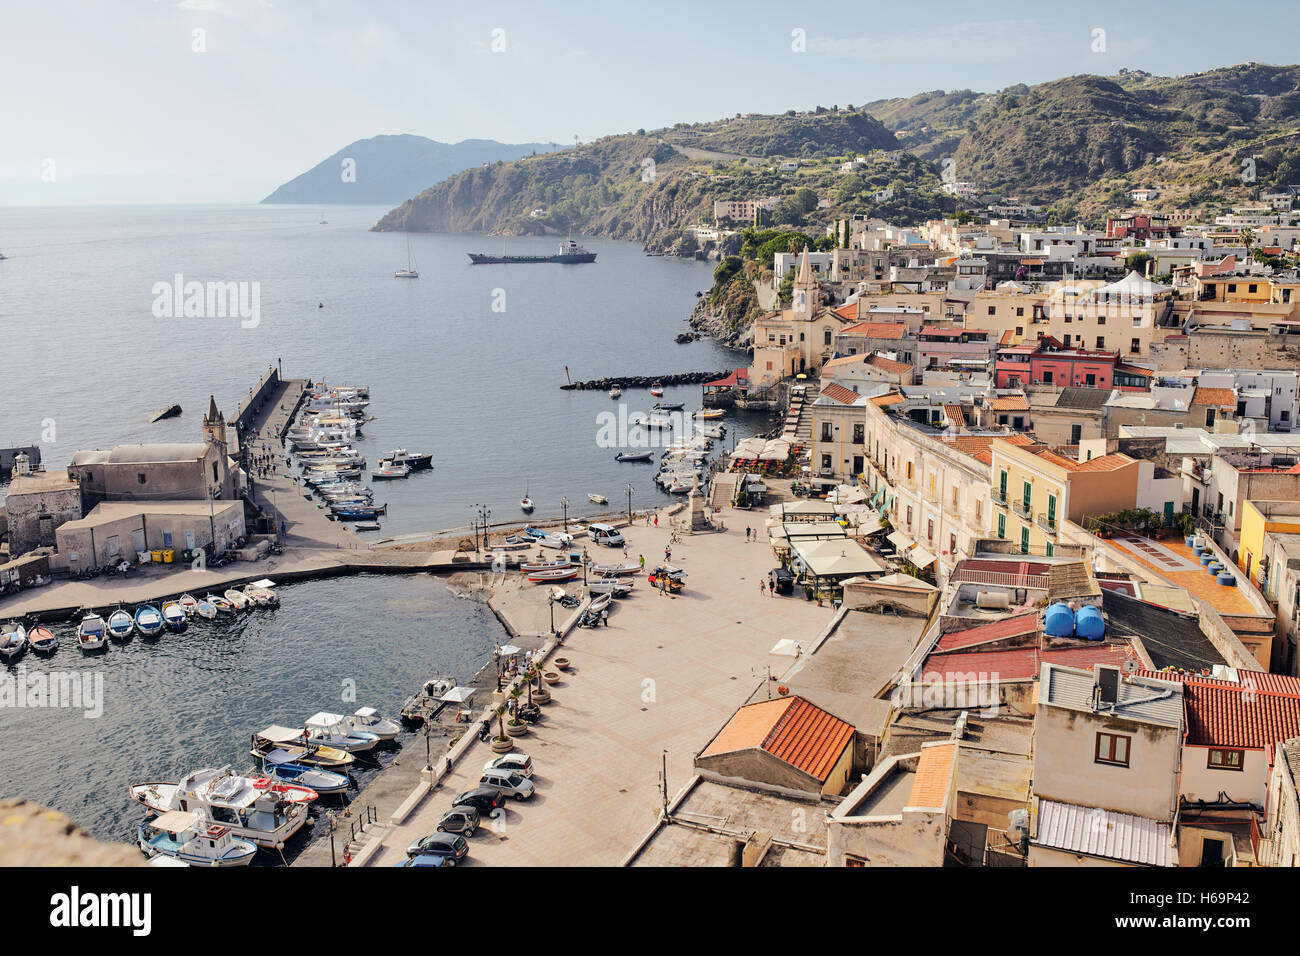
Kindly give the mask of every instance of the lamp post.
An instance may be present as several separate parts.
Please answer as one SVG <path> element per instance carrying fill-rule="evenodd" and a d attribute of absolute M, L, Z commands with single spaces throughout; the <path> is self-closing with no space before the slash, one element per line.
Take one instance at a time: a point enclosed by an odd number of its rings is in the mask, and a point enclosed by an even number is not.
<path fill-rule="evenodd" d="M 553 635 L 555 633 L 554 618 L 554 594 L 552 593 L 548 595 L 548 602 L 550 613 L 550 630 Z"/>
<path fill-rule="evenodd" d="M 567 532 L 567 509 L 570 503 L 567 497 L 562 497 L 561 502 L 564 516 L 563 521 L 563 527 L 566 534 Z"/>
<path fill-rule="evenodd" d="M 494 648 L 494 660 L 496 665 L 497 677 L 497 690 L 499 693 L 502 689 L 501 650 L 500 645 Z"/>
<path fill-rule="evenodd" d="M 476 546 L 476 551 L 480 550 L 479 549 L 477 529 L 480 523 L 483 529 L 482 538 L 482 548 L 486 549 L 488 544 L 490 509 L 484 504 L 477 504 L 473 506 L 477 511 L 475 524 Z"/>
<path fill-rule="evenodd" d="M 628 497 L 628 509 L 629 525 L 632 521 L 632 496 L 635 490 L 633 486 L 629 483 L 625 490 Z"/>

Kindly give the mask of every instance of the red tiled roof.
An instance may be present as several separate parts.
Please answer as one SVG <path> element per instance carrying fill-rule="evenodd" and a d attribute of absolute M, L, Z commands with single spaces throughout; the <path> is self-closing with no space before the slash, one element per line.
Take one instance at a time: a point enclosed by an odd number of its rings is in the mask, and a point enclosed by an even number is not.
<path fill-rule="evenodd" d="M 1007 395 L 992 398 L 989 402 L 990 407 L 995 410 L 1002 411 L 1028 410 L 1029 406 L 1025 395 Z"/>
<path fill-rule="evenodd" d="M 941 654 L 1037 632 L 1039 625 L 1038 612 L 1025 613 L 990 623 L 942 634 L 931 654 Z"/>
<path fill-rule="evenodd" d="M 1122 453 L 1113 453 L 1094 458 L 1087 461 L 1074 463 L 1074 471 L 1089 472 L 1114 471 L 1131 463 L 1135 460 Z"/>
<path fill-rule="evenodd" d="M 977 459 L 987 464 L 991 462 L 990 446 L 992 441 L 1000 439 L 1016 446 L 1032 446 L 1037 443 L 1027 435 L 1016 433 L 1004 435 L 990 435 L 940 436 L 940 440 L 954 447 L 954 449 Z"/>
<path fill-rule="evenodd" d="M 858 317 L 858 303 L 855 301 L 843 305 L 833 310 L 838 315 L 845 319 L 849 320 L 856 321 Z"/>
<path fill-rule="evenodd" d="M 890 359 L 877 353 L 872 353 L 868 361 L 872 365 L 881 369 L 899 374 L 910 373 L 913 371 L 913 366 L 909 364 Z"/>
<path fill-rule="evenodd" d="M 822 387 L 820 394 L 842 405 L 852 405 L 860 401 L 862 397 L 859 393 L 855 392 L 836 383 L 828 383 Z"/>
<path fill-rule="evenodd" d="M 948 337 L 960 337 L 963 333 L 964 329 L 954 328 L 941 328 L 934 326 L 926 326 L 921 329 L 921 335 L 930 335 Z"/>
<path fill-rule="evenodd" d="M 1119 362 L 1116 365 L 1114 370 L 1149 378 L 1153 378 L 1155 373 L 1152 370 Z M 1170 336 L 1167 338 L 1173 338 L 1176 336 Z"/>
<path fill-rule="evenodd" d="M 906 806 L 915 807 L 942 807 L 946 805 L 953 769 L 956 747 L 954 742 L 923 746 Z"/>
<path fill-rule="evenodd" d="M 861 322 L 843 329 L 837 334 L 844 335 L 858 335 L 871 338 L 900 339 L 905 336 L 907 327 L 905 323 Z"/>
<path fill-rule="evenodd" d="M 705 387 L 713 386 L 716 387 L 733 387 L 739 384 L 747 383 L 748 375 L 748 368 L 737 368 L 725 377 L 721 379 L 709 382 L 703 383 Z"/>
<path fill-rule="evenodd" d="M 1012 329 L 1008 329 L 1003 332 L 999 344 L 1003 346 L 1010 346 L 1014 340 L 1014 333 Z"/>
<path fill-rule="evenodd" d="M 1300 736 L 1300 679 L 1262 672 L 1238 671 L 1239 683 L 1197 675 L 1163 671 L 1140 671 L 1142 675 L 1183 682 L 1187 717 L 1187 743 L 1197 745 L 1267 749 L 1278 741 Z"/>
<path fill-rule="evenodd" d="M 870 398 L 870 402 L 879 407 L 884 407 L 905 401 L 904 395 L 894 392 Z"/>
<path fill-rule="evenodd" d="M 854 726 L 822 710 L 800 696 L 758 702 L 741 707 L 699 757 L 705 757 L 743 750 L 760 749 L 824 782 L 853 737 Z"/>
<path fill-rule="evenodd" d="M 938 682 L 952 680 L 968 680 L 971 674 L 983 674 L 1003 680 L 1024 680 L 1036 678 L 1044 662 L 1090 670 L 1095 663 L 1106 663 L 1120 665 L 1129 655 L 1129 645 L 1098 642 L 1077 647 L 1040 649 L 1037 645 L 994 651 L 970 651 L 932 655 L 927 659 L 922 671 L 922 682 Z"/>
<path fill-rule="evenodd" d="M 1261 690 L 1266 692 L 1300 697 L 1300 678 L 1268 672 L 1239 670 L 1237 682 L 1205 675 L 1167 670 L 1163 671 L 1147 670 L 1139 670 L 1138 676 L 1180 681 L 1186 683 L 1192 682 L 1248 690 Z"/>
<path fill-rule="evenodd" d="M 1216 407 L 1231 406 L 1236 407 L 1236 397 L 1234 391 L 1229 388 L 1218 388 L 1196 387 L 1192 401 L 1192 405 L 1212 406 Z"/>
<path fill-rule="evenodd" d="M 945 414 L 951 427 L 964 427 L 966 423 L 960 404 L 949 404 L 943 406 Z"/>

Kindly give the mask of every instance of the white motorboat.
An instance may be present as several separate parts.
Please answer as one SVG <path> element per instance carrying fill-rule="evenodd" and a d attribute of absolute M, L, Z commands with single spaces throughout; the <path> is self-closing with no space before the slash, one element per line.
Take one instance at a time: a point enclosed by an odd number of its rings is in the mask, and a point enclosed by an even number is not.
<path fill-rule="evenodd" d="M 8 661 L 20 656 L 27 646 L 27 635 L 26 628 L 19 622 L 10 622 L 0 627 L 0 655 Z"/>
<path fill-rule="evenodd" d="M 259 607 L 278 607 L 280 602 L 278 594 L 275 590 L 275 582 L 268 579 L 261 579 L 246 586 L 244 590 L 251 600 Z"/>
<path fill-rule="evenodd" d="M 375 480 L 384 480 L 403 479 L 408 477 L 410 472 L 409 466 L 402 464 L 392 463 L 394 464 L 383 465 L 371 471 L 371 478 Z"/>
<path fill-rule="evenodd" d="M 402 728 L 395 722 L 382 717 L 375 708 L 366 706 L 357 709 L 348 720 L 354 730 L 362 731 L 374 734 L 384 741 L 394 740 Z"/>
<path fill-rule="evenodd" d="M 335 748 L 351 753 L 370 751 L 380 740 L 378 735 L 366 731 L 354 730 L 342 715 L 325 712 L 319 712 L 307 720 L 304 725 L 307 735 L 304 743 Z"/>
<path fill-rule="evenodd" d="M 151 858 L 166 857 L 191 866 L 204 867 L 232 867 L 249 865 L 257 852 L 257 844 L 247 840 L 236 838 L 231 827 L 214 823 L 204 818 L 202 814 L 191 811 L 176 810 L 165 812 L 146 820 L 139 828 L 137 842 L 144 853 Z"/>
<path fill-rule="evenodd" d="M 237 588 L 232 587 L 224 592 L 224 596 L 236 610 L 241 611 L 249 610 L 250 602 L 248 596 L 242 591 Z"/>
<path fill-rule="evenodd" d="M 192 772 L 176 783 L 154 782 L 132 785 L 128 788 L 131 799 L 159 813 L 176 810 L 202 812 L 214 822 L 230 827 L 234 837 L 251 841 L 261 847 L 282 848 L 287 840 L 307 822 L 309 803 L 318 797 L 310 788 L 276 782 L 267 777 L 249 778 L 233 774 L 227 766 L 218 769 L 206 768 Z"/>
<path fill-rule="evenodd" d="M 262 755 L 263 770 L 269 776 L 279 781 L 311 789 L 319 795 L 340 794 L 348 789 L 350 782 L 346 774 L 323 770 L 294 761 L 293 755 L 283 748 L 276 748 Z"/>
<path fill-rule="evenodd" d="M 520 509 L 526 513 L 531 513 L 534 509 L 535 505 L 530 497 L 526 496 L 520 500 Z"/>
<path fill-rule="evenodd" d="M 409 453 L 405 448 L 397 448 L 379 459 L 381 464 L 388 463 L 406 465 L 411 471 L 432 469 L 432 453 Z"/>
<path fill-rule="evenodd" d="M 620 398 L 622 394 L 622 390 L 617 384 L 609 390 L 609 397 L 616 400 Z"/>
<path fill-rule="evenodd" d="M 593 503 L 603 505 L 608 503 L 608 498 L 603 495 L 593 493 L 589 493 L 588 496 L 589 500 Z"/>
<path fill-rule="evenodd" d="M 107 642 L 107 634 L 105 620 L 97 614 L 90 612 L 82 620 L 78 626 L 77 637 L 79 647 L 86 652 L 103 649 Z"/>

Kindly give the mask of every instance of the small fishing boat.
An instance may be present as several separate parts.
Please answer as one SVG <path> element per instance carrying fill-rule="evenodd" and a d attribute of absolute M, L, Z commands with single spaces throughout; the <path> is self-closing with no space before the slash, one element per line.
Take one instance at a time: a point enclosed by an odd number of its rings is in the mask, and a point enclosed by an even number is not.
<path fill-rule="evenodd" d="M 107 643 L 106 625 L 104 619 L 97 614 L 90 612 L 81 621 L 78 626 L 77 635 L 78 643 L 83 652 L 90 652 L 105 648 Z"/>
<path fill-rule="evenodd" d="M 235 837 L 252 841 L 262 847 L 282 848 L 286 840 L 306 824 L 309 811 L 307 804 L 317 799 L 317 794 L 308 788 L 274 781 L 267 777 L 249 778 L 231 773 L 228 766 L 218 769 L 206 768 L 192 772 L 176 783 L 150 782 L 129 786 L 131 799 L 159 813 L 175 810 L 204 811 L 229 824 Z"/>
<path fill-rule="evenodd" d="M 336 520 L 349 521 L 361 521 L 372 520 L 376 517 L 386 512 L 386 506 L 358 506 L 336 507 L 331 510 Z"/>
<path fill-rule="evenodd" d="M 653 409 L 661 411 L 681 411 L 684 407 L 684 403 L 677 402 L 679 403 L 656 403 L 653 407 Z"/>
<path fill-rule="evenodd" d="M 21 655 L 27 646 L 27 630 L 20 622 L 10 622 L 0 627 L 0 655 L 8 662 Z"/>
<path fill-rule="evenodd" d="M 613 597 L 612 593 L 606 592 L 597 595 L 591 602 L 588 607 L 587 613 L 590 615 L 598 614 L 608 606 L 611 602 Z"/>
<path fill-rule="evenodd" d="M 563 558 L 548 562 L 538 562 L 523 564 L 520 565 L 520 570 L 525 573 L 529 573 L 561 569 L 565 569 L 573 566 L 572 562 L 567 558 Z"/>
<path fill-rule="evenodd" d="M 214 607 L 219 615 L 233 615 L 236 609 L 232 602 L 225 598 L 212 594 L 208 594 L 204 599 Z"/>
<path fill-rule="evenodd" d="M 432 453 L 409 453 L 405 448 L 399 448 L 392 451 L 380 459 L 380 465 L 387 463 L 397 465 L 404 465 L 412 471 L 432 469 Z"/>
<path fill-rule="evenodd" d="M 344 793 L 349 785 L 349 778 L 344 774 L 323 770 L 295 762 L 292 755 L 280 747 L 261 756 L 264 772 L 270 777 L 280 782 L 309 788 L 321 795 Z"/>
<path fill-rule="evenodd" d="M 178 598 L 178 602 L 187 616 L 193 616 L 196 612 L 198 602 L 191 594 L 187 593 Z"/>
<path fill-rule="evenodd" d="M 381 462 L 381 466 L 371 471 L 370 475 L 373 480 L 386 480 L 403 479 L 408 477 L 410 472 L 409 466 L 395 463 L 384 465 Z"/>
<path fill-rule="evenodd" d="M 594 503 L 603 505 L 608 503 L 608 498 L 604 495 L 589 493 L 588 496 L 589 500 Z"/>
<path fill-rule="evenodd" d="M 135 627 L 144 638 L 155 638 L 162 632 L 164 625 L 162 616 L 158 609 L 151 605 L 145 605 L 136 609 L 135 618 Z"/>
<path fill-rule="evenodd" d="M 279 595 L 274 591 L 275 583 L 265 578 L 247 585 L 244 590 L 257 607 L 279 607 Z"/>
<path fill-rule="evenodd" d="M 161 611 L 164 624 L 166 628 L 174 633 L 183 632 L 188 626 L 188 616 L 180 603 L 176 601 L 163 603 Z"/>
<path fill-rule="evenodd" d="M 304 725 L 306 736 L 299 742 L 332 747 L 352 753 L 369 751 L 381 740 L 376 734 L 364 731 L 354 730 L 342 715 L 325 712 L 319 712 L 307 720 Z"/>
<path fill-rule="evenodd" d="M 224 592 L 224 596 L 233 606 L 236 611 L 244 611 L 249 609 L 250 603 L 248 597 L 241 590 L 231 587 Z"/>
<path fill-rule="evenodd" d="M 621 580 L 616 578 L 610 578 L 588 582 L 588 591 L 594 594 L 607 594 L 617 598 L 630 593 L 634 585 L 634 579 Z"/>
<path fill-rule="evenodd" d="M 526 496 L 521 499 L 520 504 L 521 510 L 526 513 L 530 513 L 533 512 L 535 505 L 531 498 Z"/>
<path fill-rule="evenodd" d="M 615 385 L 609 389 L 609 397 L 616 400 L 620 398 L 622 394 L 621 386 Z"/>
<path fill-rule="evenodd" d="M 344 769 L 354 764 L 355 758 L 351 753 L 332 747 L 313 744 L 307 745 L 294 741 L 301 741 L 302 730 L 273 725 L 252 736 L 251 755 L 260 759 L 278 749 L 287 753 L 295 763 L 334 769 Z"/>
<path fill-rule="evenodd" d="M 110 614 L 107 623 L 107 630 L 110 638 L 120 643 L 124 643 L 132 639 L 134 631 L 134 621 L 131 613 L 119 607 Z"/>
<path fill-rule="evenodd" d="M 721 419 L 725 414 L 725 409 L 704 409 L 703 408 L 694 412 L 694 417 L 709 420 Z"/>
<path fill-rule="evenodd" d="M 571 580 L 581 572 L 580 568 L 567 567 L 565 568 L 556 568 L 528 573 L 528 578 L 530 582 L 538 583 Z"/>
<path fill-rule="evenodd" d="M 379 737 L 381 741 L 389 741 L 395 739 L 400 732 L 400 727 L 397 723 L 382 717 L 376 709 L 372 707 L 365 706 L 357 709 L 348 721 L 354 729 L 374 734 Z"/>
<path fill-rule="evenodd" d="M 664 393 L 664 388 L 661 382 L 656 381 L 651 384 L 650 390 L 650 394 L 655 397 L 662 397 Z"/>
<path fill-rule="evenodd" d="M 592 565 L 590 569 L 591 573 L 601 577 L 633 575 L 638 573 L 641 569 L 639 564 L 635 563 L 624 563 L 622 564 L 600 564 Z"/>
<path fill-rule="evenodd" d="M 232 867 L 249 865 L 259 849 L 255 843 L 234 837 L 231 827 L 217 824 L 205 819 L 200 813 L 183 810 L 171 810 L 145 820 L 138 829 L 138 845 L 149 858 L 166 857 L 195 867 Z"/>
<path fill-rule="evenodd" d="M 35 626 L 28 634 L 28 640 L 31 650 L 36 653 L 50 655 L 57 649 L 58 640 L 53 631 L 43 626 Z"/>
<path fill-rule="evenodd" d="M 195 609 L 195 613 L 200 617 L 206 620 L 212 620 L 216 618 L 218 614 L 217 606 L 206 598 L 197 602 Z"/>
<path fill-rule="evenodd" d="M 615 460 L 619 462 L 649 462 L 653 456 L 653 452 L 648 451 L 635 453 L 621 452 L 615 455 Z"/>

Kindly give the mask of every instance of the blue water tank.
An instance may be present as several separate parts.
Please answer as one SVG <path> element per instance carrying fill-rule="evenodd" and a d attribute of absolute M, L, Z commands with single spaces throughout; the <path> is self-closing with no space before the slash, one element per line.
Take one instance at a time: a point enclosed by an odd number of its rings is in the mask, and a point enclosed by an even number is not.
<path fill-rule="evenodd" d="M 1230 573 L 1224 572 L 1217 575 L 1217 580 L 1220 585 L 1231 586 L 1235 586 L 1235 576 Z"/>
<path fill-rule="evenodd" d="M 1185 546 L 1190 549 L 1191 549 L 1196 553 L 1199 546 L 1196 544 L 1196 540 L 1194 536 L 1187 536 L 1185 539 Z"/>
<path fill-rule="evenodd" d="M 1057 602 L 1048 608 L 1044 617 L 1044 625 L 1046 634 L 1055 637 L 1068 637 L 1074 635 L 1075 625 L 1075 614 L 1068 605 L 1062 602 Z"/>
<path fill-rule="evenodd" d="M 1101 640 L 1105 634 L 1105 621 L 1100 611 L 1095 606 L 1086 605 L 1077 612 L 1075 619 L 1077 637 L 1091 640 Z"/>
<path fill-rule="evenodd" d="M 1223 565 L 1216 560 L 1207 565 L 1207 571 L 1212 576 L 1216 575 L 1223 570 Z"/>
<path fill-rule="evenodd" d="M 1209 566 L 1207 565 L 1216 559 L 1212 551 L 1204 551 L 1200 556 L 1200 563 L 1204 566 Z"/>
<path fill-rule="evenodd" d="M 1201 556 L 1205 549 L 1202 545 L 1191 543 L 1193 539 L 1188 539 L 1189 544 L 1195 556 Z"/>

